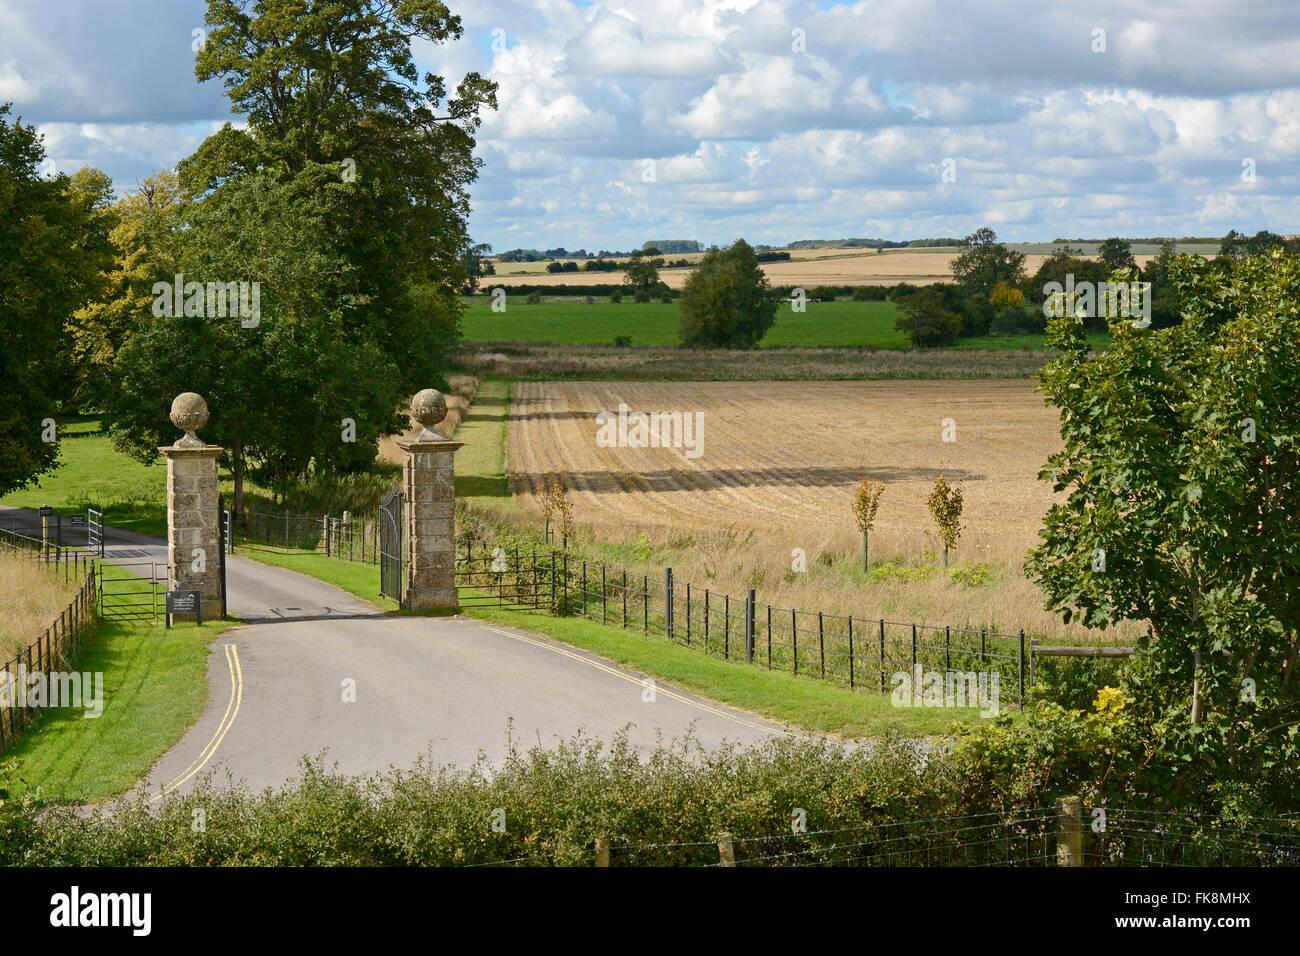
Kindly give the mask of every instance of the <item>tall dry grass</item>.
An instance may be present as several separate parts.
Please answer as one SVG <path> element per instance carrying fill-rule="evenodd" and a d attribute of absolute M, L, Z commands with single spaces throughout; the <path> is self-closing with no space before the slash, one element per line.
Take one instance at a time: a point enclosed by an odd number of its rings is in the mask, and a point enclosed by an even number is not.
<path fill-rule="evenodd" d="M 0 666 L 36 641 L 75 597 L 80 582 L 64 583 L 62 572 L 56 573 L 52 567 L 24 555 L 0 548 Z"/>
<path fill-rule="evenodd" d="M 1022 570 L 1027 551 L 1034 541 L 967 529 L 950 555 L 951 575 L 942 571 L 941 546 L 934 529 L 872 531 L 870 539 L 871 572 L 861 573 L 861 539 L 846 501 L 841 529 L 826 524 L 797 539 L 787 533 L 740 526 L 694 530 L 659 524 L 576 519 L 576 533 L 569 546 L 587 558 L 651 576 L 662 575 L 664 565 L 672 565 L 677 582 L 741 598 L 752 587 L 761 605 L 900 622 L 992 630 L 1013 634 L 1023 627 L 1028 637 L 1074 644 L 1130 642 L 1146 630 L 1143 624 L 1129 622 L 1103 631 L 1065 623 L 1044 608 L 1044 593 Z M 794 547 L 804 550 L 806 571 L 794 571 Z M 495 513 L 493 520 L 518 523 L 519 514 Z M 526 499 L 516 499 L 528 514 L 532 509 Z"/>

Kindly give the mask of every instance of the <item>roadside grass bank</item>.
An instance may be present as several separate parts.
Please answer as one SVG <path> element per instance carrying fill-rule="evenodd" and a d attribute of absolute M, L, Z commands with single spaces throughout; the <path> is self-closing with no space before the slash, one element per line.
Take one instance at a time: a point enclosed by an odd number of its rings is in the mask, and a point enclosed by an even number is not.
<path fill-rule="evenodd" d="M 30 556 L 0 548 L 0 662 L 8 661 L 37 640 L 75 597 L 81 585 L 81 581 L 64 580 L 64 574 L 53 565 L 43 563 Z"/>
<path fill-rule="evenodd" d="M 169 630 L 160 623 L 100 621 L 97 630 L 68 668 L 77 672 L 103 675 L 103 709 L 99 717 L 90 717 L 84 708 L 49 708 L 2 758 L 19 762 L 11 783 L 11 796 L 38 795 L 53 802 L 81 804 L 98 803 L 131 790 L 199 718 L 208 704 L 207 661 L 210 652 L 206 645 L 238 622 L 177 623 Z"/>

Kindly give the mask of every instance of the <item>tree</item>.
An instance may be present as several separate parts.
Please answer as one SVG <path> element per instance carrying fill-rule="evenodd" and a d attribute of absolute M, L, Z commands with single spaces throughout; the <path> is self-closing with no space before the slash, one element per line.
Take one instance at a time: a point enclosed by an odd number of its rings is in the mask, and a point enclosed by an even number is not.
<path fill-rule="evenodd" d="M 1080 323 L 1066 316 L 1050 323 L 1051 344 L 1062 356 L 1042 371 L 1041 384 L 1049 404 L 1061 410 L 1062 451 L 1051 457 L 1040 476 L 1067 497 L 1048 511 L 1042 539 L 1027 565 L 1045 592 L 1049 608 L 1097 629 L 1125 619 L 1150 624 L 1125 675 L 1123 686 L 1150 748 L 1147 786 L 1164 802 L 1198 800 L 1210 786 L 1240 809 L 1243 796 L 1260 789 L 1292 802 L 1287 776 L 1300 768 L 1300 583 L 1300 406 L 1293 398 L 1300 377 L 1300 263 L 1281 254 L 1235 262 L 1226 274 L 1196 257 L 1177 257 L 1170 272 L 1180 295 L 1183 323 L 1167 330 L 1135 329 L 1129 320 L 1113 319 L 1109 349 L 1090 356 Z"/>
<path fill-rule="evenodd" d="M 492 244 L 482 243 L 468 245 L 461 257 L 461 266 L 465 275 L 465 290 L 470 293 L 477 291 L 479 279 L 487 275 L 495 274 L 491 263 L 486 261 L 486 256 L 492 252 Z"/>
<path fill-rule="evenodd" d="M 634 250 L 626 266 L 624 283 L 638 301 L 647 301 L 662 286 L 658 270 L 664 267 L 665 261 L 656 248 Z"/>
<path fill-rule="evenodd" d="M 1019 289 L 1009 284 L 1004 280 L 1000 280 L 994 286 L 988 297 L 990 304 L 1000 310 L 1022 308 L 1025 302 L 1025 296 Z"/>
<path fill-rule="evenodd" d="M 943 558 L 944 568 L 948 568 L 948 552 L 956 543 L 963 529 L 960 523 L 963 507 L 963 493 L 961 488 L 949 486 L 942 471 L 927 500 L 927 506 L 937 526 L 940 539 L 943 545 Z"/>
<path fill-rule="evenodd" d="M 1136 263 L 1132 254 L 1130 243 L 1126 240 L 1119 238 L 1109 238 L 1099 244 L 1097 254 L 1098 259 L 1107 277 L 1116 270 L 1123 269 L 1136 269 Z"/>
<path fill-rule="evenodd" d="M 247 129 L 223 128 L 178 165 L 180 187 L 194 201 L 179 232 L 187 281 L 256 281 L 265 287 L 264 322 L 251 330 L 226 317 L 203 316 L 165 322 L 146 316 L 115 362 L 135 403 L 112 403 L 123 443 L 142 454 L 167 427 L 163 415 L 183 371 L 189 390 L 221 372 L 209 386 L 213 415 L 207 437 L 231 448 L 238 511 L 246 456 L 269 478 L 282 480 L 311 468 L 367 468 L 380 431 L 400 428 L 399 406 L 418 388 L 442 384 L 463 307 L 457 297 L 468 277 L 461 261 L 467 247 L 468 188 L 481 162 L 472 155 L 480 109 L 495 107 L 495 85 L 470 72 L 450 97 L 442 77 L 418 74 L 411 48 L 417 40 L 438 44 L 461 36 L 461 23 L 439 0 L 342 0 L 326 5 L 305 5 L 295 0 L 266 0 L 252 7 L 232 0 L 208 0 L 209 41 L 195 60 L 198 80 L 221 79 L 235 108 L 248 115 Z M 215 356 L 205 363 L 185 351 L 180 329 Z M 340 417 L 354 421 L 357 442 L 340 442 Z"/>
<path fill-rule="evenodd" d="M 57 428 L 54 424 L 69 396 L 66 320 L 92 293 L 106 253 L 101 215 L 103 192 L 92 175 L 75 181 L 64 174 L 42 177 L 38 170 L 46 154 L 36 130 L 19 119 L 8 121 L 9 104 L 0 104 L 0 283 L 0 495 L 21 488 L 55 467 L 58 453 Z"/>
<path fill-rule="evenodd" d="M 181 261 L 182 226 L 187 206 L 173 170 L 164 170 L 144 180 L 139 189 L 118 201 L 111 209 L 112 226 L 108 236 L 114 256 L 102 270 L 96 297 L 74 313 L 68 323 L 72 354 L 80 375 L 78 398 L 103 408 L 118 385 L 113 369 L 119 349 L 136 328 L 138 319 L 149 311 L 154 298 L 153 287 L 157 281 L 172 282 L 176 274 L 185 271 Z"/>
<path fill-rule="evenodd" d="M 884 484 L 864 477 L 855 490 L 853 498 L 853 510 L 856 523 L 863 536 L 863 563 L 862 567 L 864 574 L 868 569 L 868 533 L 872 529 L 878 508 L 880 499 L 884 489 Z"/>
<path fill-rule="evenodd" d="M 922 348 L 937 347 L 951 343 L 962 332 L 962 316 L 948 308 L 942 293 L 930 287 L 926 287 L 894 297 L 894 301 L 904 313 L 896 319 L 895 327 L 908 333 L 914 347 Z"/>
<path fill-rule="evenodd" d="M 1022 253 L 1011 251 L 997 241 L 995 232 L 987 227 L 983 227 L 965 238 L 966 248 L 954 261 L 950 269 L 955 281 L 966 288 L 968 292 L 978 292 L 988 295 L 999 280 L 1012 285 L 1018 285 L 1023 277 L 1025 257 Z"/>
<path fill-rule="evenodd" d="M 726 249 L 710 248 L 687 278 L 679 301 L 680 319 L 678 337 L 683 344 L 695 347 L 730 348 L 754 348 L 776 321 L 777 301 L 770 296 L 770 286 L 752 247 L 742 238 Z"/>

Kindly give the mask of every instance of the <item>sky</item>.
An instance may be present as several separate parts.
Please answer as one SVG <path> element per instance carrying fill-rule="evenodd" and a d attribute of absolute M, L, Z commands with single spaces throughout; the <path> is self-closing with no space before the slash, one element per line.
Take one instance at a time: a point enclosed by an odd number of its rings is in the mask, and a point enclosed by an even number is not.
<path fill-rule="evenodd" d="M 1230 229 L 1300 233 L 1300 7 L 1287 2 L 1045 2 L 1041 0 L 868 0 L 838 3 L 797 0 L 629 0 L 622 2 L 447 0 L 464 24 L 463 38 L 441 46 L 417 41 L 419 65 L 454 82 L 473 69 L 499 82 L 499 109 L 484 118 L 476 151 L 485 164 L 472 191 L 471 235 L 501 251 L 512 248 L 628 249 L 653 238 L 776 244 L 803 238 L 963 236 L 987 224 L 1005 241 L 1050 241 L 1058 237 L 1222 235 Z M 193 71 L 195 32 L 205 26 L 203 0 L 0 0 L 0 100 L 43 134 L 50 167 L 71 173 L 87 163 L 105 170 L 121 190 L 186 156 L 233 115 L 220 82 L 196 83 Z"/>

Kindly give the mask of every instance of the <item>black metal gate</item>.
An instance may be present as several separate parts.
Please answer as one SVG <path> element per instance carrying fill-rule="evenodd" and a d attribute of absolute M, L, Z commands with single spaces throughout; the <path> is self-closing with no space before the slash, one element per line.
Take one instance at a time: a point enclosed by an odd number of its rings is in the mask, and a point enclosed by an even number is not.
<path fill-rule="evenodd" d="M 226 565 L 227 537 L 229 516 L 224 507 L 223 497 L 219 495 L 217 515 L 220 586 L 221 594 L 221 606 L 225 617 L 227 602 L 226 575 Z"/>
<path fill-rule="evenodd" d="M 393 491 L 381 498 L 378 517 L 380 581 L 382 594 L 402 604 L 404 551 L 403 533 L 404 527 L 404 498 L 399 484 Z"/>

